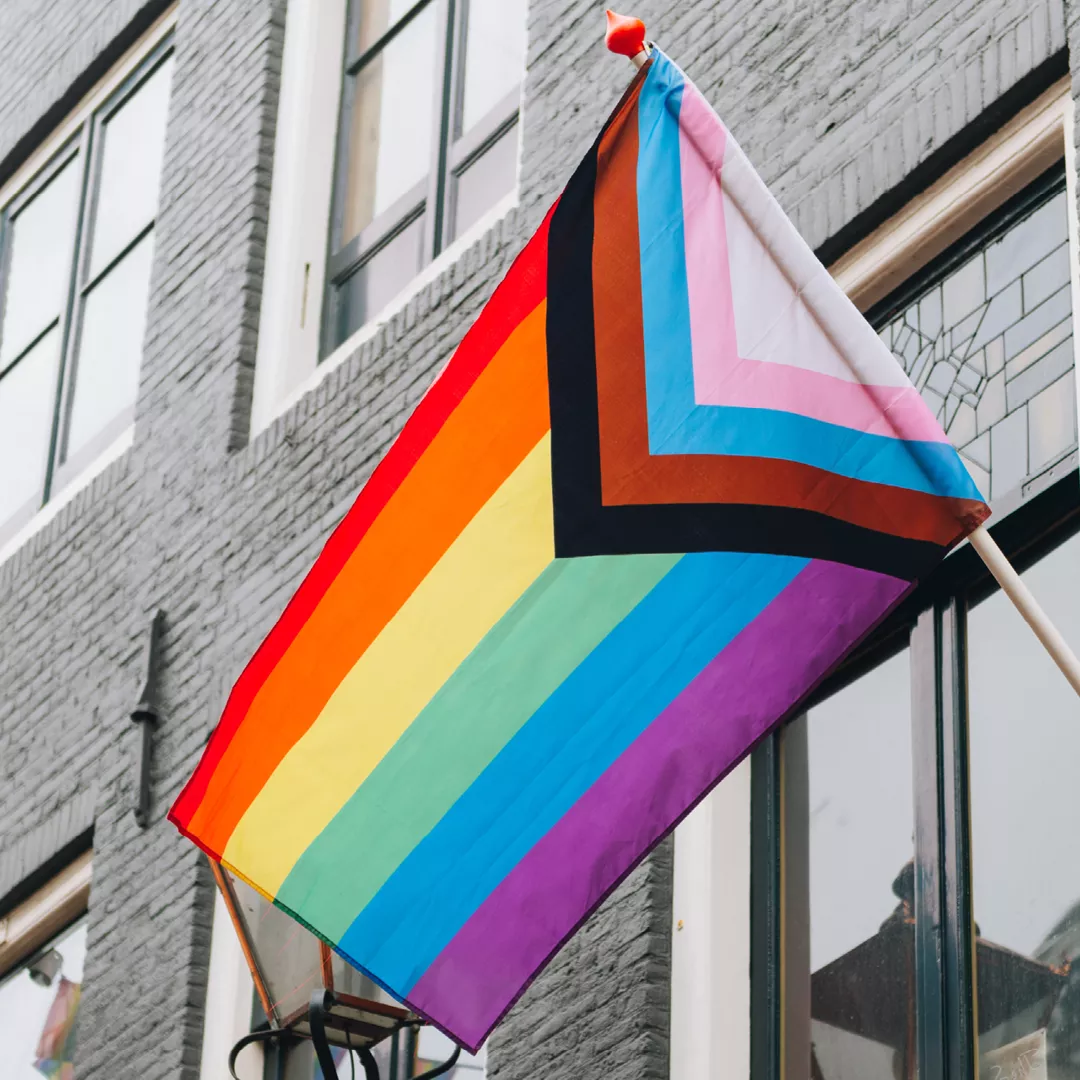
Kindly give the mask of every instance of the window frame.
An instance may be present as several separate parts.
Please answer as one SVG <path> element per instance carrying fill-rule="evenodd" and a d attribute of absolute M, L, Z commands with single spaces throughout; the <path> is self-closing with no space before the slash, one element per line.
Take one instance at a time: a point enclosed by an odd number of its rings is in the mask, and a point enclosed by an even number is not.
<path fill-rule="evenodd" d="M 999 588 L 970 545 L 963 546 L 916 591 L 807 705 L 810 709 L 910 645 L 912 678 L 912 764 L 915 788 L 914 811 L 916 997 L 916 1067 L 920 1076 L 972 1076 L 978 1060 L 973 956 L 975 945 L 969 800 L 966 624 L 968 611 Z M 785 775 L 785 728 L 769 736 L 753 754 L 752 852 L 751 891 L 757 928 L 752 921 L 751 1003 L 752 1075 L 756 1080 L 776 1080 L 792 1071 L 782 1060 L 796 1049 L 805 1019 L 784 1007 L 795 999 L 789 979 L 796 966 L 790 953 L 794 940 L 785 899 L 793 847 L 783 812 L 789 780 Z M 1080 533 L 1080 474 L 1075 467 L 996 527 L 995 537 L 1020 572 Z"/>
<path fill-rule="evenodd" d="M 351 54 L 352 42 L 356 40 L 362 0 L 347 0 L 343 59 L 320 326 L 318 360 L 325 359 L 378 313 L 370 312 L 351 330 L 338 334 L 343 308 L 342 286 L 422 216 L 424 220 L 417 262 L 417 275 L 423 272 L 455 239 L 453 231 L 459 182 L 464 173 L 501 139 L 520 125 L 524 70 L 521 81 L 464 133 L 460 132 L 465 80 L 469 0 L 418 0 L 362 52 Z M 348 241 L 342 241 L 349 155 L 350 123 L 359 73 L 382 54 L 386 47 L 416 19 L 432 8 L 435 12 L 436 67 L 433 80 L 433 123 L 427 175 L 399 197 Z"/>
<path fill-rule="evenodd" d="M 905 649 L 910 647 L 912 687 L 912 765 L 915 790 L 914 823 L 916 998 L 916 1067 L 920 1076 L 975 1076 L 978 1059 L 973 957 L 975 945 L 970 834 L 966 630 L 968 611 L 1000 588 L 970 544 L 954 550 L 809 699 L 800 716 Z M 784 818 L 789 784 L 800 783 L 797 747 L 786 745 L 795 726 L 774 731 L 753 753 L 751 894 L 753 898 L 751 982 L 751 1077 L 775 1080 L 791 1073 L 801 1040 L 807 1039 L 806 1018 L 798 1011 L 810 1004 L 790 980 L 804 958 L 791 955 L 799 942 L 786 897 L 805 870 L 806 853 L 797 849 L 799 823 Z M 990 530 L 1017 570 L 1022 571 L 1080 532 L 1080 453 L 1075 446 L 996 503 Z M 994 241 L 1017 221 L 1070 185 L 1071 161 L 1053 164 L 866 312 L 870 323 L 878 330 L 974 252 Z M 1075 287 L 1076 238 L 1070 217 L 1069 239 Z"/>
<path fill-rule="evenodd" d="M 0 914 L 0 983 L 16 971 L 38 950 L 86 916 L 88 909 L 92 877 L 92 851 L 88 850 L 78 856 L 26 899 Z"/>
<path fill-rule="evenodd" d="M 136 58 L 124 65 L 121 72 L 104 81 L 106 88 L 48 148 L 43 159 L 33 161 L 31 170 L 0 202 L 0 324 L 2 328 L 11 258 L 13 231 L 9 224 L 67 165 L 77 163 L 75 223 L 65 264 L 61 312 L 0 370 L 2 380 L 55 328 L 59 333 L 56 385 L 52 395 L 52 417 L 45 472 L 39 493 L 0 523 L 0 545 L 11 541 L 61 491 L 68 487 L 133 427 L 135 416 L 134 403 L 103 427 L 71 459 L 66 456 L 73 393 L 86 297 L 156 226 L 161 203 L 149 223 L 90 278 L 89 268 L 100 183 L 103 126 L 175 52 L 174 15 L 167 15 L 162 26 L 152 31 L 152 44 L 140 47 Z"/>

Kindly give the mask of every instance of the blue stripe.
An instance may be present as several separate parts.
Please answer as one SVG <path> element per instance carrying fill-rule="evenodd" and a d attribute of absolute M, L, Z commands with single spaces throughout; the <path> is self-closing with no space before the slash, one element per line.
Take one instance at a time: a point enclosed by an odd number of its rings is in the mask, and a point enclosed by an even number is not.
<path fill-rule="evenodd" d="M 669 58 L 657 52 L 639 97 L 638 210 L 649 440 L 650 454 L 696 454 L 766 457 L 799 462 L 857 480 L 982 501 L 981 495 L 956 452 L 948 443 L 906 441 L 863 432 L 785 411 L 698 405 L 695 400 L 682 197 L 679 119 L 685 78 Z"/>
<path fill-rule="evenodd" d="M 642 310 L 649 440 L 650 452 L 656 455 L 677 430 L 695 406 L 690 315 L 685 248 L 678 121 L 684 86 L 683 75 L 666 57 L 657 51 L 638 98 L 639 142 L 637 173 L 639 240 L 641 256 Z"/>
<path fill-rule="evenodd" d="M 367 970 L 375 970 L 399 994 L 407 994 L 464 923 L 515 866 L 698 673 L 791 582 L 808 560 L 759 554 L 705 553 L 686 555 L 542 705 L 394 873 L 340 939 L 340 950 Z"/>
<path fill-rule="evenodd" d="M 896 486 L 931 494 L 981 500 L 980 493 L 952 445 L 942 442 L 903 440 L 864 432 L 793 413 L 777 410 L 721 406 L 693 407 L 684 417 L 682 427 L 671 436 L 661 453 L 701 454 L 770 457 L 800 462 L 858 480 Z"/>

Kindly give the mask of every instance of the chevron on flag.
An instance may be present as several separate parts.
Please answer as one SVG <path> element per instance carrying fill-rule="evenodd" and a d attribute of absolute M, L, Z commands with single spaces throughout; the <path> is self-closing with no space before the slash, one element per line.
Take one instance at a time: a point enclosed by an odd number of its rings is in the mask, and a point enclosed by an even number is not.
<path fill-rule="evenodd" d="M 205 754 L 170 815 L 184 833 L 413 1009 L 474 1050 L 558 948 L 664 835 L 814 688 L 943 555 L 990 512 L 938 424 L 889 352 L 813 256 L 702 96 L 668 58 L 655 49 L 553 207 L 371 478 L 237 684 Z"/>

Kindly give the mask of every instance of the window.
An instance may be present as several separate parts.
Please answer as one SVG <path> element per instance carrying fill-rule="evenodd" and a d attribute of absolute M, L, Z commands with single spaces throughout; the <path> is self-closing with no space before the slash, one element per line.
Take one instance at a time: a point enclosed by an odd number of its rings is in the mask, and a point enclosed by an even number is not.
<path fill-rule="evenodd" d="M 99 106 L 89 113 L 63 147 L 0 208 L 0 457 L 6 464 L 0 475 L 0 541 L 18 530 L 49 498 L 113 443 L 133 422 L 144 333 L 172 64 L 170 43 L 165 42 Z"/>
<path fill-rule="evenodd" d="M 1080 756 L 1080 708 L 1075 695 L 969 547 L 955 551 L 813 700 L 808 710 L 755 753 L 754 870 L 775 883 L 767 899 L 777 914 L 764 940 L 754 939 L 752 1002 L 755 1029 L 777 1033 L 756 1059 L 761 1076 L 795 1075 L 830 1080 L 885 1080 L 921 1076 L 1080 1078 L 1080 848 L 1075 829 L 1080 803 L 1070 772 Z M 1020 192 L 869 313 L 871 319 L 932 407 L 999 512 L 995 530 L 1068 640 L 1080 641 L 1080 488 L 1074 462 L 1077 441 L 1071 299 L 1070 241 L 1063 168 L 1058 164 Z M 771 817 L 778 824 L 771 833 L 756 824 Z"/>
<path fill-rule="evenodd" d="M 1011 1063 L 1026 1053 L 1041 1057 L 1051 1078 L 1080 1075 L 1080 977 L 1080 919 L 1080 790 L 1071 775 L 1080 759 L 1080 703 L 1002 593 L 995 593 L 971 609 L 967 621 L 972 896 L 977 950 L 978 1051 L 982 1062 Z M 1080 536 L 1073 536 L 1022 575 L 1067 640 L 1080 643 Z"/>
<path fill-rule="evenodd" d="M 910 658 L 906 649 L 791 723 L 782 735 L 786 846 L 799 853 L 801 888 L 788 890 L 785 911 L 788 961 L 789 1066 L 802 1076 L 875 1078 L 909 1075 L 916 1021 L 912 990 L 914 950 L 912 880 L 914 819 L 911 756 Z M 796 1041 L 794 1016 L 803 1020 Z"/>
<path fill-rule="evenodd" d="M 525 52 L 525 0 L 353 0 L 349 7 L 327 278 L 327 300 L 322 353 L 330 352 L 402 290 L 418 271 L 513 188 L 516 180 L 519 104 Z"/>
<path fill-rule="evenodd" d="M 70 1080 L 74 1075 L 72 1062 L 86 946 L 86 924 L 83 920 L 50 941 L 44 949 L 0 981 L 0 1070 L 8 1080 L 40 1080 L 42 1075 Z"/>
<path fill-rule="evenodd" d="M 87 852 L 24 902 L 0 917 L 0 1074 L 7 1080 L 41 1080 L 42 1075 L 67 1080 L 74 1080 L 73 1059 L 87 936 L 85 913 L 89 894 L 91 858 Z"/>
<path fill-rule="evenodd" d="M 1069 245 L 1064 168 L 1059 164 L 953 249 L 913 286 L 887 303 L 892 312 L 879 333 L 936 414 L 984 495 L 994 501 L 1062 456 L 1076 442 L 1076 395 L 1074 379 Z"/>
<path fill-rule="evenodd" d="M 1080 755 L 1080 708 L 1075 695 L 1002 593 L 992 592 L 972 559 L 959 580 L 940 590 L 910 631 L 912 645 L 810 709 L 780 735 L 784 813 L 782 877 L 797 879 L 783 890 L 782 931 L 773 981 L 783 980 L 782 1050 L 788 1073 L 830 1080 L 888 1080 L 925 1074 L 1070 1078 L 1080 1075 L 1080 849 L 1076 836 L 1080 797 L 1070 776 Z M 1080 496 L 1058 492 L 1071 506 L 1064 521 L 1038 540 L 1055 547 L 1022 575 L 1069 639 L 1080 640 Z"/>

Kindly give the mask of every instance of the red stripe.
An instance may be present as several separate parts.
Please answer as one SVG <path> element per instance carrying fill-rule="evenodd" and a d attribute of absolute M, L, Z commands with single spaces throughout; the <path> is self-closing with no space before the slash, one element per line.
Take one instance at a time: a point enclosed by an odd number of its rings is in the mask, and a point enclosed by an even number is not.
<path fill-rule="evenodd" d="M 554 206 L 516 259 L 445 368 L 406 422 L 404 428 L 360 492 L 341 524 L 333 532 L 315 563 L 282 614 L 235 684 L 222 716 L 195 771 L 169 812 L 169 819 L 183 831 L 206 792 L 210 778 L 263 683 L 285 653 L 302 625 L 306 622 L 368 529 L 475 381 L 512 332 L 547 294 L 547 233 Z"/>

